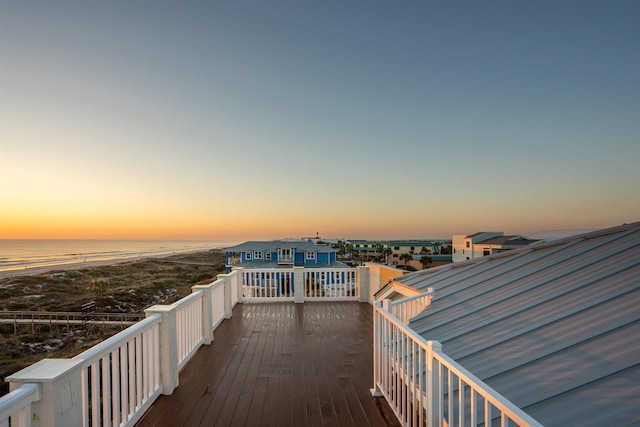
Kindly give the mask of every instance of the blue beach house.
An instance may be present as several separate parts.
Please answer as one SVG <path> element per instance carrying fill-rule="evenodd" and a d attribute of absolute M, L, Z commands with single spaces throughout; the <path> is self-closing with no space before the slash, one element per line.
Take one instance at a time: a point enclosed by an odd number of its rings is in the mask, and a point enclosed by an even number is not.
<path fill-rule="evenodd" d="M 304 283 L 304 298 L 335 296 L 349 297 L 355 285 L 355 270 L 337 260 L 337 251 L 327 245 L 318 245 L 308 241 L 296 240 L 279 240 L 277 241 L 250 241 L 225 249 L 227 274 L 233 269 L 242 269 L 243 281 L 245 287 L 246 297 L 266 297 L 293 298 L 295 293 L 295 281 Z"/>
<path fill-rule="evenodd" d="M 337 267 L 346 268 L 346 265 L 336 260 L 337 251 L 329 246 L 325 245 L 318 245 L 305 241 L 250 241 L 226 249 L 226 265 L 228 273 L 233 267 L 254 268 L 280 268 L 288 266 L 309 267 Z"/>

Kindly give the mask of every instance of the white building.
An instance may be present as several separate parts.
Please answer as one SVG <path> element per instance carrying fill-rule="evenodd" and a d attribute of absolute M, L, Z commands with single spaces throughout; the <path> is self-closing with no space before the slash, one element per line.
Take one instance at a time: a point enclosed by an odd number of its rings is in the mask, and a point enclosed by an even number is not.
<path fill-rule="evenodd" d="M 452 262 L 464 261 L 501 252 L 508 250 L 515 249 L 530 245 L 540 240 L 532 239 L 518 235 L 509 235 L 505 236 L 503 232 L 479 232 L 469 235 L 454 235 L 452 238 Z"/>

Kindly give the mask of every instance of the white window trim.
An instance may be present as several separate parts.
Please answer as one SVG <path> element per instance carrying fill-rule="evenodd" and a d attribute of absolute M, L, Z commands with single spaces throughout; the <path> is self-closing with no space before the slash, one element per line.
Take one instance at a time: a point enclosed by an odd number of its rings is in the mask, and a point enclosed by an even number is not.
<path fill-rule="evenodd" d="M 254 251 L 254 257 L 253 255 L 254 260 L 262 260 L 263 258 L 263 252 L 261 251 Z"/>
<path fill-rule="evenodd" d="M 252 260 L 252 252 L 250 251 L 248 252 L 246 252 L 246 260 Z"/>
<path fill-rule="evenodd" d="M 314 251 L 307 251 L 305 255 L 306 259 L 309 260 L 316 260 L 316 252 Z M 311 254 L 313 256 L 308 256 Z"/>

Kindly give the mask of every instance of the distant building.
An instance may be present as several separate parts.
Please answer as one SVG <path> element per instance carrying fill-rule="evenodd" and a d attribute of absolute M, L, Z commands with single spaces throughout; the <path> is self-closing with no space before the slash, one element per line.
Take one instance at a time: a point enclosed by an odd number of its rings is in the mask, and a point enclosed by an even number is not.
<path fill-rule="evenodd" d="M 456 262 L 468 260 L 498 253 L 505 251 L 520 248 L 540 241 L 519 235 L 509 235 L 505 236 L 503 232 L 479 232 L 469 235 L 454 235 L 452 239 L 452 261 Z"/>
<path fill-rule="evenodd" d="M 432 262 L 437 263 L 432 265 L 439 265 L 445 263 L 451 262 L 451 255 L 438 255 L 445 242 L 437 241 L 411 240 L 381 241 L 371 240 L 352 240 L 350 242 L 353 247 L 355 256 L 360 256 L 363 260 L 368 261 L 379 259 L 383 262 L 394 265 L 406 263 L 401 258 L 403 254 L 411 254 L 415 261 L 416 267 L 420 265 L 419 261 L 422 255 L 428 255 L 432 257 Z"/>
<path fill-rule="evenodd" d="M 257 268 L 278 268 L 299 266 L 308 268 L 317 267 L 323 268 L 332 267 L 344 268 L 348 266 L 336 260 L 337 251 L 327 245 L 317 245 L 307 241 L 281 240 L 277 241 L 249 241 L 236 246 L 230 247 L 225 250 L 227 272 L 234 267 L 242 267 L 246 269 Z"/>

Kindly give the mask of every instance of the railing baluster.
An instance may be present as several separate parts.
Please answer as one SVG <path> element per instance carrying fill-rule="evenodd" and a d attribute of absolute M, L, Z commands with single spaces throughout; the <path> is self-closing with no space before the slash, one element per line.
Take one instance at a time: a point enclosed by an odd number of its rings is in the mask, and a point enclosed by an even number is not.
<path fill-rule="evenodd" d="M 459 400 L 458 405 L 459 411 L 458 416 L 459 414 L 459 425 L 462 426 L 464 425 L 465 403 L 465 395 L 464 397 L 465 389 L 465 385 L 462 379 L 462 378 L 459 377 L 458 382 L 458 396 Z"/>
<path fill-rule="evenodd" d="M 410 318 L 410 312 L 421 309 L 432 295 L 425 295 L 423 300 L 421 296 L 412 301 L 403 300 L 403 303 L 393 303 L 387 300 L 374 306 L 374 331 L 380 331 L 379 337 L 374 341 L 375 369 L 376 384 L 403 425 L 437 426 L 446 425 L 478 425 L 478 418 L 484 417 L 484 424 L 490 427 L 492 420 L 492 410 L 496 409 L 504 427 L 512 425 L 541 427 L 536 421 L 474 376 L 442 352 L 442 345 L 435 341 L 426 341 L 409 328 L 397 316 Z M 483 401 L 482 414 L 478 409 L 479 401 Z M 446 393 L 446 410 L 444 403 Z"/>
<path fill-rule="evenodd" d="M 476 402 L 476 393 L 471 387 L 470 390 L 470 411 L 471 425 L 476 427 L 477 423 Z"/>
<path fill-rule="evenodd" d="M 143 386 L 142 377 L 143 369 L 145 368 L 144 364 L 144 360 L 142 356 L 142 343 L 143 339 L 140 335 L 135 338 L 135 361 L 136 367 L 135 372 L 136 380 L 135 407 L 136 411 L 141 407 L 143 398 Z"/>

